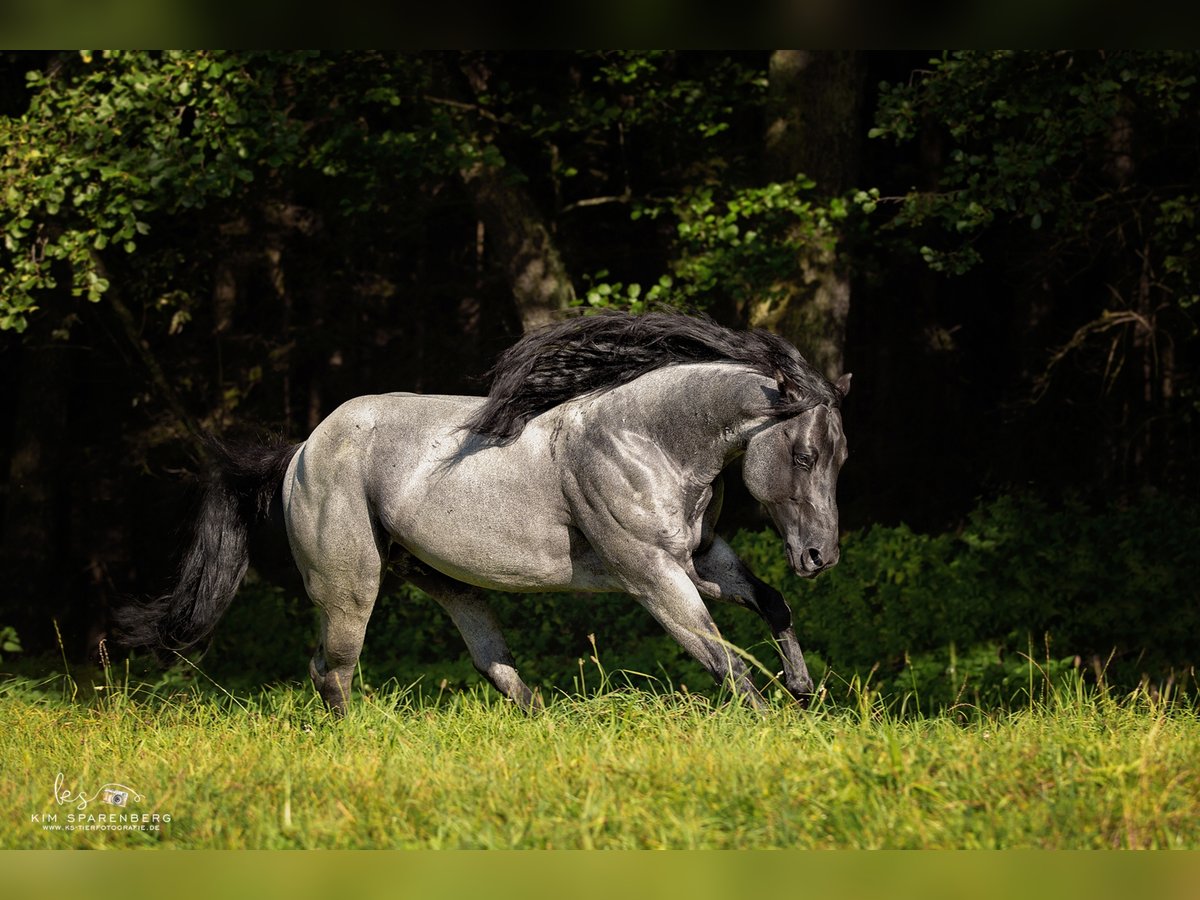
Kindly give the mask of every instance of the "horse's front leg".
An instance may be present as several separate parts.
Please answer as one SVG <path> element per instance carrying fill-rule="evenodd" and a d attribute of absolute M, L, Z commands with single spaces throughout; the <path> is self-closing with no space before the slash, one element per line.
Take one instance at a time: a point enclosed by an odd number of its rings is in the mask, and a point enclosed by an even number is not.
<path fill-rule="evenodd" d="M 636 598 L 662 626 L 719 683 L 726 683 L 752 707 L 764 705 L 744 662 L 722 637 L 694 582 L 691 564 L 691 523 L 680 520 L 680 507 L 688 504 L 673 499 L 683 477 L 677 462 L 652 445 L 639 442 L 619 454 L 589 458 L 575 487 L 566 494 L 575 525 L 607 570 L 613 584 Z M 707 500 L 701 496 L 700 508 Z"/>
<path fill-rule="evenodd" d="M 670 635 L 702 665 L 718 683 L 726 683 L 752 707 L 762 708 L 763 700 L 753 681 L 745 663 L 721 636 L 717 627 L 691 579 L 681 567 L 668 568 L 650 589 L 634 593 L 638 600 L 659 622 Z"/>
<path fill-rule="evenodd" d="M 743 606 L 759 614 L 769 626 L 777 644 L 783 665 L 784 686 L 800 703 L 807 704 L 813 695 L 814 687 L 794 630 L 791 611 L 780 592 L 756 577 L 725 541 L 715 535 L 707 549 L 694 555 L 693 562 L 697 575 L 696 586 L 700 594 L 709 599 L 717 599 Z"/>
<path fill-rule="evenodd" d="M 634 540 L 610 541 L 601 553 L 625 590 L 636 598 L 677 642 L 707 670 L 718 683 L 726 683 L 752 707 L 762 708 L 763 700 L 755 686 L 745 663 L 722 637 L 686 568 L 669 553 L 652 545 L 641 545 Z"/>

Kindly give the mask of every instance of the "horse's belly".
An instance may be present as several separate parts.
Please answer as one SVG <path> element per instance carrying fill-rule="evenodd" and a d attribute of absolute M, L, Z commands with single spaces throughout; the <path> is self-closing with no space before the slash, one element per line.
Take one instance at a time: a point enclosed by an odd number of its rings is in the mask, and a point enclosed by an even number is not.
<path fill-rule="evenodd" d="M 544 542 L 500 540 L 479 540 L 457 541 L 451 547 L 438 540 L 436 548 L 431 542 L 419 540 L 420 533 L 398 542 L 423 562 L 450 577 L 482 588 L 518 592 L 540 592 L 562 590 L 604 590 L 616 587 L 603 564 L 590 548 L 573 554 L 570 541 L 565 528 L 554 539 L 547 534 Z"/>
<path fill-rule="evenodd" d="M 415 557 L 446 575 L 483 588 L 511 591 L 605 590 L 615 586 L 597 554 L 577 530 L 571 527 L 561 506 L 540 495 L 531 487 L 524 492 L 513 488 L 501 496 L 493 484 L 485 491 L 477 483 L 472 491 L 427 493 L 415 507 L 420 513 L 403 518 L 402 527 L 388 528 L 393 538 Z"/>

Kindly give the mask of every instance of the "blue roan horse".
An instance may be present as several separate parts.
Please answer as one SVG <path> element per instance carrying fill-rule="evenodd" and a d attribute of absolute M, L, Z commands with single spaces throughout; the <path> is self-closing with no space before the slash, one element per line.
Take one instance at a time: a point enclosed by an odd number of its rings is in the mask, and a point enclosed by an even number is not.
<path fill-rule="evenodd" d="M 784 539 L 791 567 L 802 576 L 814 575 L 839 561 L 836 481 L 847 454 L 839 409 L 851 376 L 829 383 L 785 340 L 764 332 L 735 332 L 700 318 L 652 313 L 575 318 L 530 334 L 500 357 L 488 398 L 397 393 L 355 398 L 338 407 L 302 444 L 247 450 L 218 447 L 218 461 L 173 593 L 117 612 L 116 636 L 123 644 L 174 652 L 205 642 L 233 598 L 247 565 L 247 531 L 279 488 L 288 538 L 309 595 L 322 612 L 320 643 L 309 668 L 315 686 L 334 712 L 344 712 L 365 632 L 391 555 L 393 569 L 444 606 L 460 630 L 476 666 L 501 693 L 525 709 L 535 700 L 521 679 L 484 591 L 624 591 L 634 596 L 717 680 L 726 680 L 752 704 L 761 700 L 743 662 L 721 640 L 704 599 L 738 603 L 762 615 L 779 646 L 787 689 L 802 701 L 814 690 L 784 601 L 779 592 L 757 579 L 713 529 L 721 506 L 721 471 L 740 455 L 746 487 L 770 512 Z"/>

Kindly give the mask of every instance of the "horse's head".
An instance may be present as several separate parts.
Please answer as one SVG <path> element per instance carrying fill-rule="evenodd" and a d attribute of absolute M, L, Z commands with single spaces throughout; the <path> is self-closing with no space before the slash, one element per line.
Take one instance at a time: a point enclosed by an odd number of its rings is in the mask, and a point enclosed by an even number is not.
<path fill-rule="evenodd" d="M 848 455 L 840 412 L 836 407 L 821 404 L 782 419 L 759 431 L 748 442 L 743 461 L 744 481 L 751 494 L 767 508 L 784 539 L 790 566 L 801 577 L 810 577 L 836 564 L 840 555 L 836 488 L 839 472 Z M 844 396 L 849 391 L 850 375 L 843 375 L 837 382 L 838 391 Z M 787 388 L 781 381 L 780 390 L 784 395 Z"/>

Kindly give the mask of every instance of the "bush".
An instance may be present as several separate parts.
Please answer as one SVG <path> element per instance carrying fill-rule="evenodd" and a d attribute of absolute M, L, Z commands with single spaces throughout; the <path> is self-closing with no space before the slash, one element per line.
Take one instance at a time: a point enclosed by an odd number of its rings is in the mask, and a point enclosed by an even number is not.
<path fill-rule="evenodd" d="M 776 537 L 768 533 L 740 533 L 734 546 L 790 598 L 802 645 L 816 650 L 845 676 L 864 675 L 875 667 L 884 685 L 946 702 L 979 691 L 993 698 L 1028 681 L 1031 661 L 1049 676 L 1067 666 L 1103 669 L 1108 682 L 1132 686 L 1144 677 L 1161 682 L 1187 672 L 1197 663 L 1200 614 L 1195 573 L 1200 572 L 1200 516 L 1193 505 L 1162 496 L 1150 496 L 1133 505 L 1093 512 L 1075 503 L 1053 510 L 1037 499 L 1005 497 L 979 506 L 957 534 L 920 535 L 903 526 L 874 526 L 845 538 L 841 565 L 814 581 L 804 582 L 789 573 Z"/>
<path fill-rule="evenodd" d="M 897 697 L 914 692 L 925 708 L 963 701 L 989 705 L 1010 700 L 1079 667 L 1092 677 L 1099 666 L 1110 684 L 1133 686 L 1144 677 L 1160 682 L 1185 673 L 1196 663 L 1200 615 L 1195 574 L 1200 571 L 1200 519 L 1195 506 L 1155 495 L 1129 506 L 1093 511 L 1071 503 L 1055 510 L 1035 498 L 1004 497 L 980 505 L 956 533 L 924 535 L 904 526 L 875 525 L 844 537 L 841 565 L 814 580 L 802 580 L 789 571 L 781 540 L 773 531 L 739 532 L 730 542 L 753 570 L 788 597 L 811 670 L 837 697 L 854 681 Z M 599 682 L 590 635 L 595 635 L 599 662 L 607 671 L 628 670 L 658 679 L 661 686 L 711 691 L 711 681 L 633 599 L 624 595 L 548 594 L 518 595 L 495 593 L 492 598 L 524 677 L 550 691 Z M 433 601 L 407 585 L 389 584 L 375 609 L 362 661 L 364 683 L 377 687 L 394 678 L 405 684 L 423 678 L 426 688 L 467 686 L 479 680 L 450 619 Z M 305 678 L 307 659 L 316 643 L 317 619 L 308 601 L 251 579 L 221 628 L 204 668 L 221 683 Z M 778 665 L 764 623 L 745 610 L 713 604 L 713 612 L 725 637 L 773 669 Z"/>

